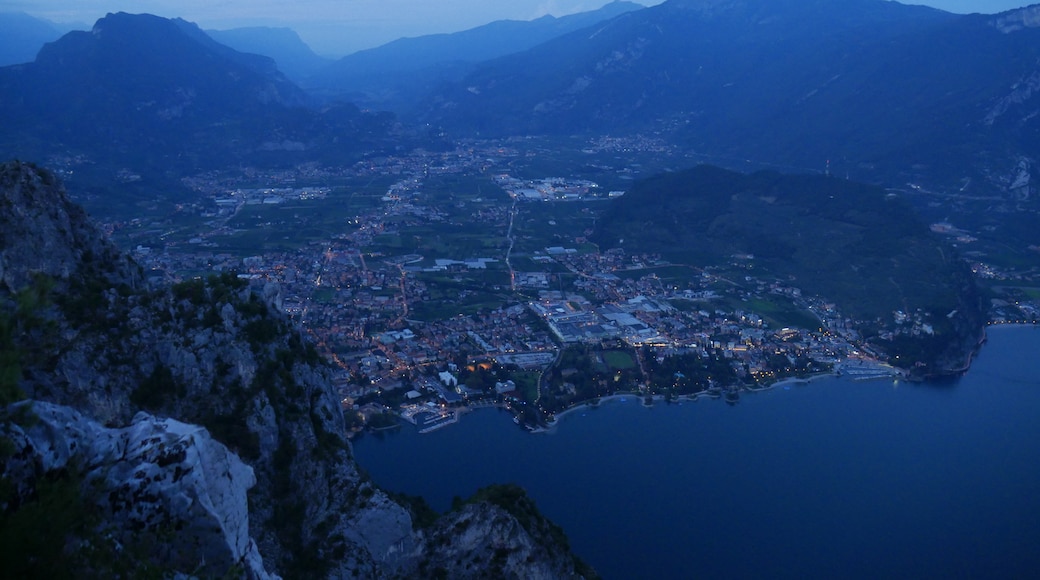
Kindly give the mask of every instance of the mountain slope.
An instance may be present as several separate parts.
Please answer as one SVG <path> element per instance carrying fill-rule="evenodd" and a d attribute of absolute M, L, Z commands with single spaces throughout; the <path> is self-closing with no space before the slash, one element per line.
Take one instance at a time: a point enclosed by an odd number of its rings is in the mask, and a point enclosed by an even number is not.
<path fill-rule="evenodd" d="M 44 44 L 58 39 L 62 33 L 50 22 L 32 17 L 24 13 L 0 13 L 0 66 L 5 66 L 22 63 L 31 62 Z"/>
<path fill-rule="evenodd" d="M 302 41 L 296 32 L 288 28 L 248 27 L 225 30 L 209 30 L 205 32 L 215 40 L 240 52 L 258 54 L 271 58 L 275 61 L 280 71 L 295 82 L 300 82 L 324 67 L 330 64 L 331 60 L 317 55 Z"/>
<path fill-rule="evenodd" d="M 963 368 L 976 347 L 984 319 L 975 284 L 966 265 L 915 217 L 907 204 L 879 188 L 824 176 L 786 175 L 768 171 L 746 175 L 706 166 L 691 170 L 663 175 L 639 183 L 627 194 L 613 204 L 596 229 L 595 240 L 604 249 L 620 246 L 631 252 L 659 253 L 673 261 L 700 266 L 727 266 L 735 255 L 752 255 L 754 275 L 771 277 L 794 284 L 806 293 L 836 304 L 880 350 L 902 357 L 895 364 L 914 365 L 915 373 L 938 374 Z M 935 333 L 903 336 L 894 320 L 893 312 L 921 313 Z M 895 337 L 882 338 L 886 330 L 897 332 Z"/>
<path fill-rule="evenodd" d="M 73 32 L 46 46 L 33 63 L 0 69 L 0 153 L 19 158 L 42 158 L 83 155 L 93 163 L 145 173 L 180 172 L 263 159 L 292 163 L 308 148 L 321 147 L 330 155 L 355 155 L 369 137 L 385 134 L 386 119 L 363 115 L 354 108 L 344 106 L 325 114 L 306 108 L 308 97 L 278 72 L 270 58 L 240 53 L 211 39 L 193 24 L 151 16 L 119 13 L 101 18 L 90 32 Z"/>
<path fill-rule="evenodd" d="M 304 83 L 304 87 L 326 98 L 349 98 L 355 102 L 373 108 L 385 108 L 400 113 L 410 111 L 429 90 L 445 80 L 460 78 L 477 63 L 525 50 L 575 30 L 581 29 L 644 7 L 630 2 L 617 0 L 597 10 L 561 17 L 546 16 L 532 21 L 499 21 L 461 32 L 399 39 L 382 46 L 348 55 L 329 66 Z"/>
<path fill-rule="evenodd" d="M 70 550 L 68 563 L 84 557 L 99 577 L 190 574 L 262 577 L 265 569 L 290 578 L 414 577 L 433 561 L 453 577 L 545 574 L 552 577 L 574 577 L 578 563 L 546 530 L 552 525 L 540 520 L 521 522 L 493 504 L 445 517 L 428 530 L 416 528 L 409 510 L 393 501 L 358 471 L 347 440 L 339 396 L 331 383 L 331 370 L 283 313 L 273 307 L 279 296 L 276 286 L 251 287 L 230 273 L 162 288 L 145 288 L 139 268 L 117 251 L 70 201 L 53 175 L 27 163 L 0 164 L 0 435 L 0 538 L 17 538 L 41 523 Z M 162 538 L 159 551 L 146 541 L 147 555 L 122 552 L 131 562 L 110 562 L 96 553 L 123 536 L 108 534 L 109 528 L 134 538 Z M 452 531 L 465 531 L 472 543 L 456 547 L 447 540 Z M 26 400 L 39 401 L 43 425 L 33 420 Z M 39 499 L 57 489 L 65 500 L 57 505 Z M 21 554 L 20 559 L 39 563 L 40 553 Z M 82 514 L 69 523 L 60 513 Z"/>
<path fill-rule="evenodd" d="M 436 93 L 425 110 L 424 120 L 463 132 L 498 135 L 515 134 L 657 131 L 703 154 L 820 170 L 829 159 L 835 172 L 901 184 L 923 174 L 937 183 L 963 185 L 962 178 L 974 178 L 973 187 L 993 189 L 1023 158 L 1040 159 L 1034 93 L 1021 90 L 1040 72 L 1040 29 L 1027 27 L 1034 19 L 1019 17 L 1017 26 L 998 26 L 1001 17 L 958 16 L 932 9 L 879 0 L 832 1 L 828 0 L 673 0 L 546 43 L 524 53 L 485 63 L 464 79 Z M 1009 100 L 1019 105 L 994 124 L 991 113 Z"/>

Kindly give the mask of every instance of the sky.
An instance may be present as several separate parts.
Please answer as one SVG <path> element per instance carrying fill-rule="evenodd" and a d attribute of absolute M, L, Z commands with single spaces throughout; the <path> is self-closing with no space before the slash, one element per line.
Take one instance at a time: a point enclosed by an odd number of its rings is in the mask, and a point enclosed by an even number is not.
<path fill-rule="evenodd" d="M 110 12 L 150 13 L 166 17 L 177 17 L 197 23 L 205 29 L 225 29 L 246 26 L 276 26 L 293 28 L 318 53 L 327 56 L 341 56 L 362 49 L 380 45 L 400 37 L 459 31 L 502 19 L 528 20 L 549 14 L 559 16 L 595 9 L 605 4 L 607 0 L 0 0 L 0 12 L 20 11 L 61 24 L 72 24 L 88 28 L 99 18 Z M 956 13 L 993 13 L 1023 6 L 1038 0 L 907 0 L 903 3 L 924 4 Z M 647 6 L 659 4 L 664 0 L 632 0 Z"/>

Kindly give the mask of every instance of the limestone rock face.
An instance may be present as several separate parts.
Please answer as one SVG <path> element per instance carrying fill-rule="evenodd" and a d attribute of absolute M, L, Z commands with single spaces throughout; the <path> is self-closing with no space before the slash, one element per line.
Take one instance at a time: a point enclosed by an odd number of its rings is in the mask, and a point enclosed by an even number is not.
<path fill-rule="evenodd" d="M 18 496 L 28 497 L 39 479 L 70 468 L 82 472 L 84 500 L 95 502 L 106 517 L 108 534 L 115 534 L 121 544 L 151 540 L 149 557 L 167 570 L 218 577 L 237 567 L 253 579 L 271 578 L 250 535 L 247 491 L 257 482 L 252 470 L 201 427 L 139 413 L 127 428 L 107 428 L 68 407 L 41 402 L 17 404 L 30 407 L 37 420 L 25 428 L 10 422 L 3 426 L 3 436 L 13 443 L 15 450 L 2 465 L 2 477 L 18 484 Z"/>
<path fill-rule="evenodd" d="M 486 501 L 467 505 L 442 517 L 427 536 L 427 558 L 424 569 L 427 573 L 444 574 L 451 578 L 483 578 L 488 577 L 533 580 L 545 580 L 582 577 L 575 568 L 575 563 L 566 550 L 566 546 L 560 546 L 550 537 L 544 536 L 543 521 L 528 522 L 536 527 L 530 530 L 504 508 Z"/>
<path fill-rule="evenodd" d="M 0 283 L 15 292 L 29 284 L 34 273 L 43 273 L 58 278 L 68 278 L 84 259 L 105 261 L 115 269 L 123 269 L 126 277 L 130 279 L 129 261 L 120 255 L 116 249 L 99 235 L 80 207 L 69 203 L 62 186 L 52 174 L 41 171 L 31 164 L 14 161 L 0 164 Z"/>
<path fill-rule="evenodd" d="M 416 550 L 419 546 L 418 538 L 413 529 L 411 516 L 407 510 L 391 500 L 383 492 L 374 495 L 365 504 L 353 514 L 346 528 L 354 541 L 365 546 L 377 564 L 387 568 L 389 572 L 411 571 Z"/>
<path fill-rule="evenodd" d="M 1040 27 L 1040 6 L 1034 5 L 1006 12 L 995 17 L 992 21 L 993 26 L 1005 34 L 1010 34 L 1024 29 Z"/>

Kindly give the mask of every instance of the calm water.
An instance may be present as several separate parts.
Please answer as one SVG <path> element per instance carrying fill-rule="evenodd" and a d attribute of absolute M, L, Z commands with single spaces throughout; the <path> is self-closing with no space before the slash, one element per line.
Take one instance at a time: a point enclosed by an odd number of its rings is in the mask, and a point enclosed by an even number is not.
<path fill-rule="evenodd" d="M 435 509 L 447 510 L 453 496 L 466 496 L 489 482 L 516 482 L 525 487 L 544 512 L 567 532 L 574 550 L 607 578 L 770 577 L 891 577 L 992 578 L 1035 577 L 1040 567 L 1040 328 L 991 328 L 989 341 L 968 375 L 943 387 L 829 379 L 743 397 L 736 407 L 709 400 L 645 408 L 634 398 L 566 416 L 553 434 L 533 435 L 519 430 L 504 411 L 488 410 L 471 413 L 456 425 L 422 436 L 409 427 L 388 435 L 364 437 L 354 444 L 358 462 L 385 488 L 424 496 Z"/>

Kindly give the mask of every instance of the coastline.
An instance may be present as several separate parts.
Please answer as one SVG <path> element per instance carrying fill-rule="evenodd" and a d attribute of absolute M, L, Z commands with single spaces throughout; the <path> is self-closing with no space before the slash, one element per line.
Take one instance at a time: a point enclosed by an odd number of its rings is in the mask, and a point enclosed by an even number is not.
<path fill-rule="evenodd" d="M 595 403 L 588 401 L 580 403 L 566 409 L 555 416 L 555 420 L 550 424 L 544 427 L 529 429 L 529 433 L 546 433 L 554 431 L 559 424 L 561 419 L 577 411 L 596 408 L 605 403 L 623 399 L 631 398 L 642 406 L 648 408 L 653 407 L 643 402 L 646 396 L 633 393 L 623 393 L 599 398 Z M 723 396 L 719 393 L 712 393 L 705 390 L 697 393 L 688 395 L 682 395 L 672 402 L 680 403 L 684 400 L 694 402 L 702 398 L 718 399 Z M 652 395 L 653 401 L 657 403 L 665 400 L 664 395 Z M 768 390 L 777 384 L 776 383 L 754 390 L 759 391 Z M 811 379 L 796 379 L 803 382 L 807 382 Z M 815 375 L 812 379 L 818 378 Z"/>
<path fill-rule="evenodd" d="M 999 327 L 1037 327 L 1036 323 L 1020 322 L 1001 322 L 987 321 L 981 328 L 978 336 L 975 340 L 973 347 L 966 352 L 964 360 L 955 368 L 943 369 L 939 372 L 922 375 L 918 377 L 911 372 L 907 373 L 908 378 L 912 380 L 920 380 L 925 382 L 935 380 L 940 380 L 963 375 L 969 371 L 975 359 L 988 340 L 988 333 L 990 328 Z"/>
<path fill-rule="evenodd" d="M 756 392 L 797 384 L 808 384 L 820 379 L 839 377 L 840 373 L 833 371 L 829 371 L 811 375 L 807 377 L 792 377 L 786 378 L 762 387 L 748 390 Z"/>
<path fill-rule="evenodd" d="M 541 427 L 525 427 L 531 433 L 549 433 L 555 430 L 563 418 L 578 411 L 596 408 L 605 403 L 625 399 L 630 397 L 638 402 L 642 407 L 653 407 L 644 403 L 645 395 L 633 393 L 624 393 L 598 398 L 595 403 L 591 400 L 579 403 L 562 411 L 556 415 L 552 423 Z M 762 392 L 771 390 L 776 387 L 788 386 L 794 384 L 808 384 L 820 379 L 839 377 L 840 373 L 832 371 L 818 373 L 807 377 L 792 377 L 756 387 L 743 386 L 738 390 L 749 392 Z M 675 402 L 689 401 L 695 402 L 702 398 L 716 399 L 721 398 L 722 394 L 703 391 L 694 394 L 682 395 Z M 665 400 L 664 395 L 653 395 L 654 404 Z"/>
<path fill-rule="evenodd" d="M 577 411 L 589 408 L 595 408 L 604 403 L 607 402 L 630 397 L 634 399 L 641 398 L 636 394 L 629 393 L 625 394 L 620 394 L 612 395 L 598 399 L 595 405 L 589 400 L 570 407 L 555 415 L 554 421 L 550 425 L 528 430 L 532 433 L 544 433 L 553 431 L 559 424 L 562 418 Z"/>
<path fill-rule="evenodd" d="M 836 365 L 833 370 L 825 371 L 802 377 L 788 377 L 771 383 L 752 386 L 743 385 L 737 390 L 752 393 L 768 391 L 778 387 L 789 387 L 793 385 L 805 385 L 821 379 L 846 377 L 852 380 L 897 379 L 915 380 L 913 374 L 906 369 L 874 361 L 888 372 L 876 374 L 866 373 L 859 377 L 856 373 L 844 374 L 842 365 Z M 521 425 L 530 433 L 547 433 L 555 431 L 561 420 L 572 413 L 596 408 L 603 403 L 627 399 L 631 397 L 645 407 L 653 407 L 645 402 L 646 395 L 635 393 L 620 393 L 578 403 L 556 414 L 552 422 L 543 426 Z M 969 358 L 966 367 L 954 374 L 963 374 L 969 370 L 971 363 L 988 338 L 987 331 L 994 327 L 1031 327 L 1040 330 L 1040 324 L 1026 323 L 990 323 L 985 326 Z M 428 432 L 459 422 L 462 415 L 475 410 L 473 407 L 463 406 L 454 409 L 455 413 L 453 419 L 421 431 Z M 715 399 L 722 397 L 720 393 L 703 391 L 693 394 L 681 396 L 674 401 L 696 401 L 703 397 Z M 663 395 L 652 396 L 654 404 L 666 399 Z M 923 381 L 940 377 L 922 377 Z"/>

